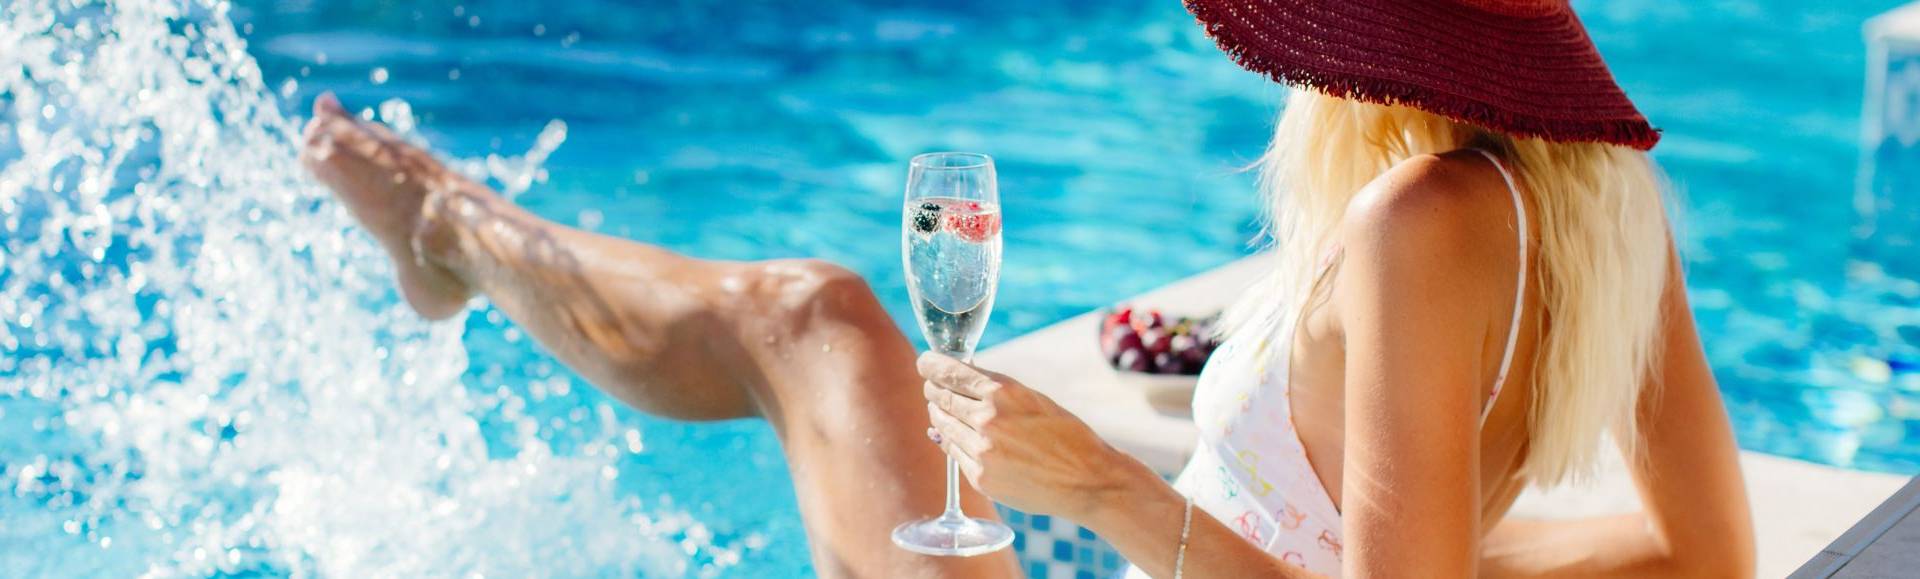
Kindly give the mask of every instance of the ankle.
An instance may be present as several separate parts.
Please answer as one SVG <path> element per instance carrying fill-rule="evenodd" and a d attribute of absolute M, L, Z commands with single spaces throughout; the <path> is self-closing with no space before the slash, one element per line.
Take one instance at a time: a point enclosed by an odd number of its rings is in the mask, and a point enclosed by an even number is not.
<path fill-rule="evenodd" d="M 422 198 L 419 212 L 408 239 L 417 265 L 443 271 L 472 288 L 468 273 L 472 268 L 471 234 L 461 224 L 475 221 L 471 218 L 485 211 L 485 200 L 466 188 L 460 179 L 447 179 L 436 182 L 430 182 Z"/>

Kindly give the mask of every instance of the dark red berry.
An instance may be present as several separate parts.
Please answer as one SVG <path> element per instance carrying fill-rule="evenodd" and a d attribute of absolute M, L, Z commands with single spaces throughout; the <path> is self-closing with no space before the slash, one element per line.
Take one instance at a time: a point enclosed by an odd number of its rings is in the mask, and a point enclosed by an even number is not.
<path fill-rule="evenodd" d="M 1169 349 L 1172 353 L 1184 355 L 1187 352 L 1199 348 L 1199 342 L 1193 337 L 1189 335 L 1174 335 L 1169 341 Z"/>
<path fill-rule="evenodd" d="M 1194 347 L 1181 352 L 1179 355 L 1184 364 L 1189 368 L 1188 373 L 1198 373 L 1204 366 L 1209 357 L 1209 350 L 1202 347 Z"/>
<path fill-rule="evenodd" d="M 1124 331 L 1116 329 L 1115 334 L 1116 334 L 1115 347 L 1115 351 L 1123 352 L 1129 349 L 1138 349 L 1145 350 L 1144 345 L 1139 335 L 1129 330 Z"/>
<path fill-rule="evenodd" d="M 1145 373 L 1150 371 L 1152 362 L 1149 356 L 1142 349 L 1133 348 L 1121 351 L 1116 363 L 1117 367 L 1122 370 Z"/>
<path fill-rule="evenodd" d="M 1161 352 L 1153 355 L 1153 372 L 1160 374 L 1179 374 L 1183 371 L 1181 359 L 1168 352 Z"/>
<path fill-rule="evenodd" d="M 1117 357 L 1119 350 L 1119 342 L 1122 336 L 1128 334 L 1133 334 L 1130 327 L 1122 325 L 1109 328 L 1100 335 L 1099 341 L 1102 354 L 1111 359 Z"/>
<path fill-rule="evenodd" d="M 1140 338 L 1146 350 L 1150 353 L 1157 354 L 1170 352 L 1172 337 L 1161 328 L 1152 328 L 1140 333 Z"/>

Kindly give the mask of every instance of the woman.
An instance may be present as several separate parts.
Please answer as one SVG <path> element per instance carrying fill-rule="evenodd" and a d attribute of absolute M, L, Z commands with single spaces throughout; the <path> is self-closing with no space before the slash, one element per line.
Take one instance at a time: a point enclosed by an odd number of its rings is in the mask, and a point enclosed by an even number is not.
<path fill-rule="evenodd" d="M 1654 168 L 1644 153 L 1659 137 L 1618 88 L 1566 3 L 1481 0 L 1394 2 L 1282 0 L 1189 0 L 1188 7 L 1242 66 L 1302 87 L 1290 98 L 1262 167 L 1277 258 L 1275 272 L 1228 313 L 1233 335 L 1207 368 L 1194 404 L 1202 441 L 1175 485 L 1101 442 L 1083 423 L 1015 379 L 931 353 L 918 357 L 856 275 L 816 261 L 715 263 L 558 226 L 534 217 L 321 97 L 308 130 L 307 162 L 392 254 L 406 300 L 425 317 L 449 317 L 480 292 L 584 376 L 639 409 L 685 420 L 764 416 L 783 440 L 820 574 L 876 577 L 1013 575 L 1008 552 L 970 559 L 921 557 L 887 546 L 888 529 L 939 507 L 941 452 L 957 458 L 973 487 L 964 495 L 969 513 L 989 513 L 988 497 L 1025 511 L 1061 515 L 1094 529 L 1138 566 L 1129 573 L 1156 577 L 1465 576 L 1750 576 L 1753 538 L 1733 440 L 1690 315 Z M 1509 521 L 1503 516 L 1524 486 L 1574 479 L 1590 470 L 1606 429 L 1628 457 L 1646 509 L 1632 515 L 1566 522 Z"/>

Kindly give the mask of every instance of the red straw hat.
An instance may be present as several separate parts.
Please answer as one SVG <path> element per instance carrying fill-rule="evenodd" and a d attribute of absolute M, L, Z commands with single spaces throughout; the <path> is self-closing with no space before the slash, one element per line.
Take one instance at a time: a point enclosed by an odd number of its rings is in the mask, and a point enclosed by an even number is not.
<path fill-rule="evenodd" d="M 1184 0 L 1210 36 L 1243 67 L 1285 83 L 1302 85 L 1332 96 L 1385 104 L 1400 104 L 1513 135 L 1571 142 L 1605 142 L 1649 151 L 1661 137 L 1619 87 L 1568 3 L 1561 0 Z"/>

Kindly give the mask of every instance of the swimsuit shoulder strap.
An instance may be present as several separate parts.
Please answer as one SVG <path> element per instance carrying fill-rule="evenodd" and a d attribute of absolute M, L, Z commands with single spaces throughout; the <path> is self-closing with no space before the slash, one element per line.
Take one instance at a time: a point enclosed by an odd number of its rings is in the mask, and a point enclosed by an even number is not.
<path fill-rule="evenodd" d="M 1483 410 L 1481 421 L 1483 425 L 1508 377 L 1521 324 L 1528 270 L 1528 261 L 1529 219 L 1520 193 L 1512 175 L 1497 156 L 1484 149 L 1472 149 L 1491 162 L 1501 175 L 1509 191 L 1514 205 L 1517 228 L 1519 265 L 1512 316 L 1501 364 L 1488 401 Z"/>

